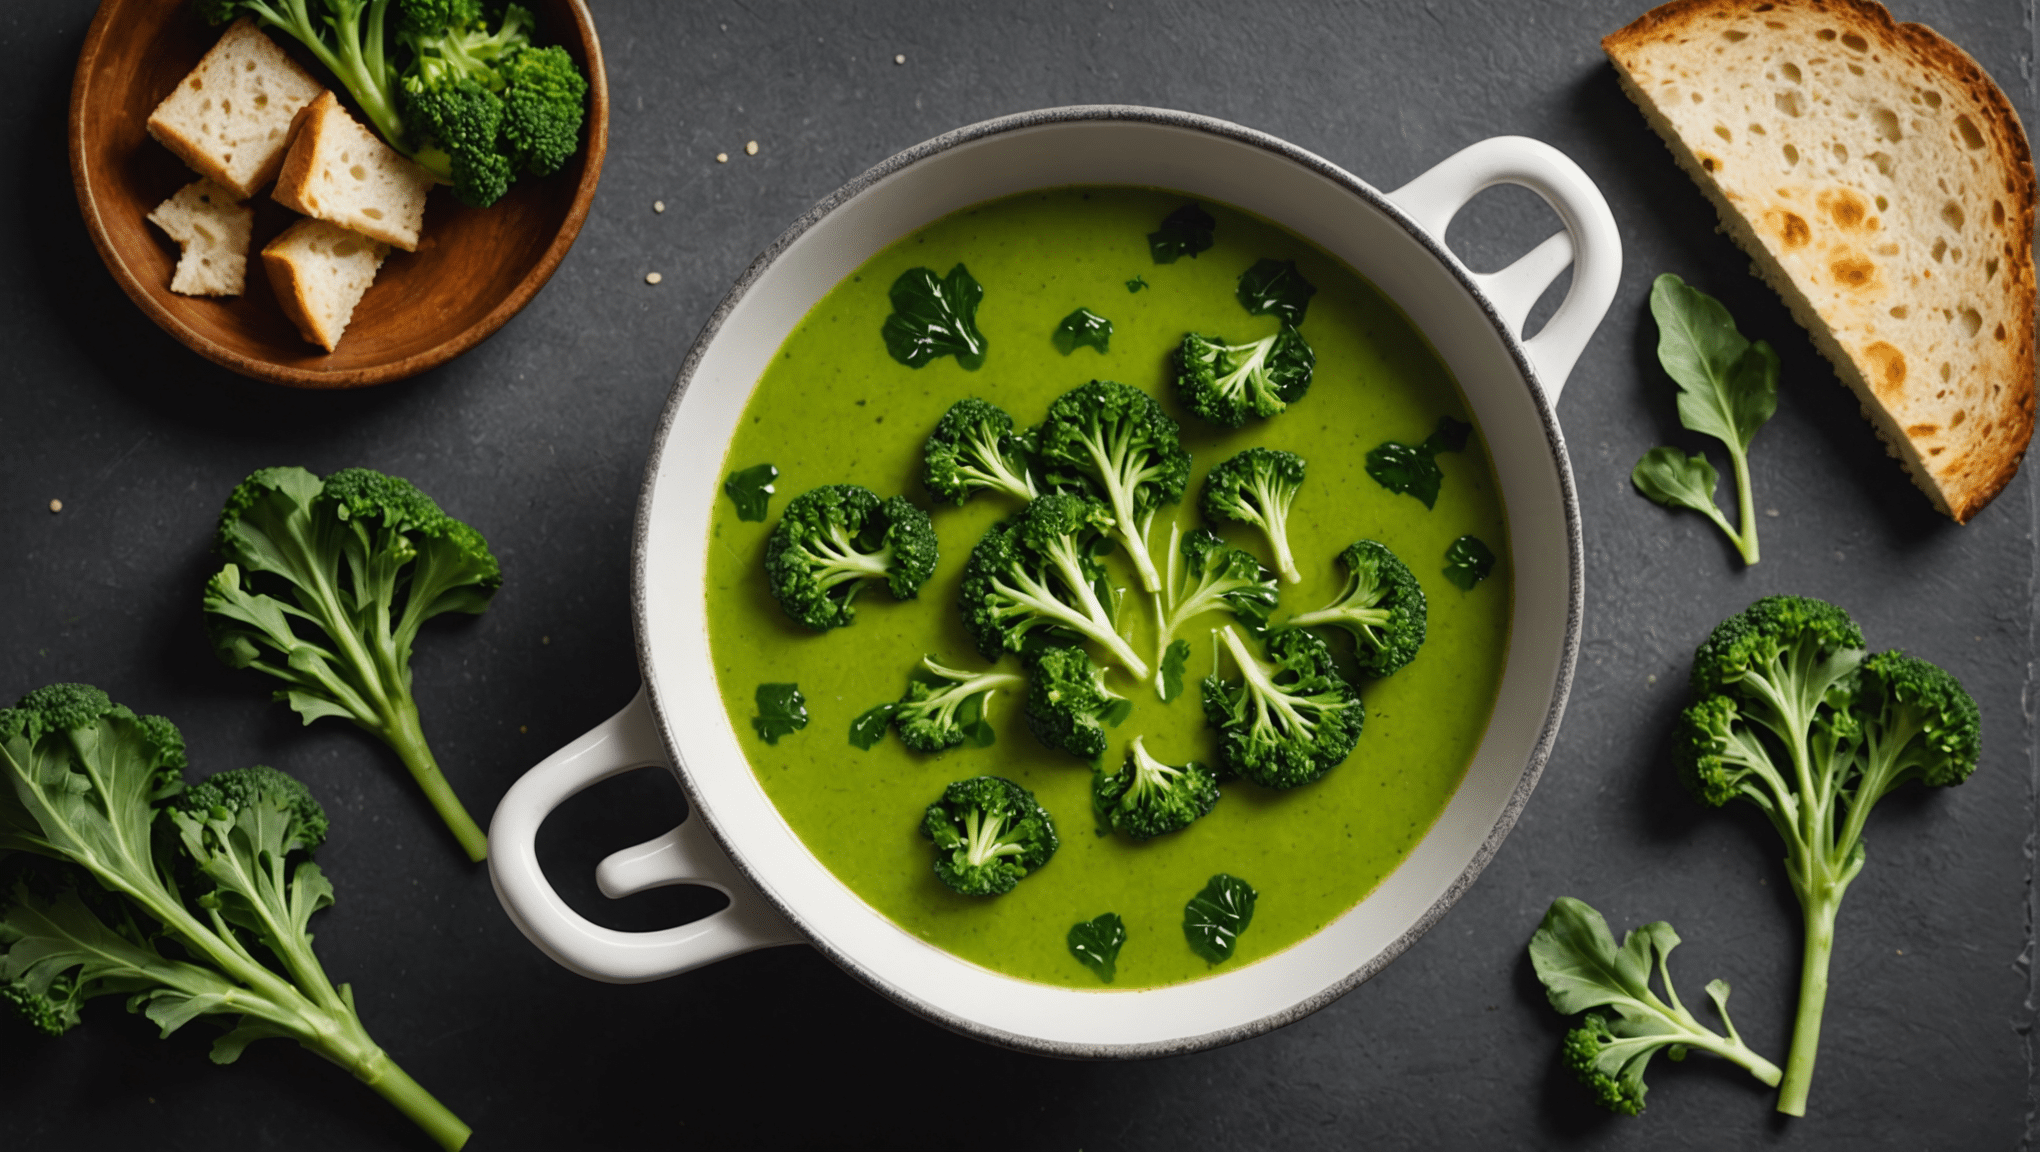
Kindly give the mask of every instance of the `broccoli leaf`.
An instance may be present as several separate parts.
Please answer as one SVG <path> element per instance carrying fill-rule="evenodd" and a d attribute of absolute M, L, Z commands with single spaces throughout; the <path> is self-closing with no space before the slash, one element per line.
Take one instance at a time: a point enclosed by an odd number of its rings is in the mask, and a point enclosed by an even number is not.
<path fill-rule="evenodd" d="M 731 473 L 725 482 L 724 491 L 737 510 L 739 519 L 743 521 L 761 522 L 766 519 L 770 498 L 774 493 L 778 470 L 771 463 L 765 463 Z"/>
<path fill-rule="evenodd" d="M 996 731 L 985 716 L 985 696 L 979 695 L 970 698 L 958 709 L 957 718 L 964 735 L 963 746 L 977 748 L 992 747 L 996 742 Z"/>
<path fill-rule="evenodd" d="M 1257 897 L 1256 891 L 1244 881 L 1224 873 L 1212 877 L 1205 888 L 1186 904 L 1183 926 L 1189 945 L 1198 955 L 1215 964 L 1230 958 L 1235 951 L 1237 938 L 1251 923 Z"/>
<path fill-rule="evenodd" d="M 1488 546 L 1470 533 L 1457 538 L 1446 550 L 1444 574 L 1450 582 L 1465 591 L 1469 591 L 1489 575 L 1497 559 Z"/>
<path fill-rule="evenodd" d="M 1102 355 L 1109 350 L 1109 343 L 1113 330 L 1112 322 L 1084 307 L 1079 307 L 1062 320 L 1052 334 L 1052 343 L 1065 356 L 1071 355 L 1078 346 L 1090 346 Z"/>
<path fill-rule="evenodd" d="M 759 685 L 755 695 L 758 714 L 752 721 L 753 726 L 768 744 L 776 744 L 778 739 L 804 728 L 809 720 L 804 697 L 795 683 L 768 683 Z"/>
<path fill-rule="evenodd" d="M 1273 315 L 1291 327 L 1302 324 L 1309 300 L 1317 290 L 1297 271 L 1294 261 L 1279 261 L 1263 258 L 1240 276 L 1236 292 L 1238 300 L 1251 315 Z"/>
<path fill-rule="evenodd" d="M 1131 294 L 1136 294 L 1149 286 L 1143 277 L 1137 275 L 1125 282 L 1126 289 Z"/>
<path fill-rule="evenodd" d="M 1441 417 L 1436 429 L 1422 444 L 1414 446 L 1395 441 L 1388 441 L 1367 452 L 1367 473 L 1391 493 L 1413 495 L 1430 508 L 1434 507 L 1442 485 L 1443 476 L 1434 459 L 1439 453 L 1464 451 L 1472 426 L 1446 415 Z"/>
<path fill-rule="evenodd" d="M 975 315 L 984 290 L 961 263 L 956 264 L 944 279 L 925 267 L 911 269 L 899 276 L 888 293 L 895 312 L 885 320 L 882 331 L 889 352 L 895 360 L 917 370 L 942 355 L 953 355 L 961 367 L 971 371 L 983 366 L 987 343 L 975 324 Z"/>
<path fill-rule="evenodd" d="M 1067 935 L 1067 946 L 1074 957 L 1096 973 L 1104 983 L 1112 983 L 1116 970 L 1116 958 L 1127 936 L 1123 922 L 1117 914 L 1108 912 L 1090 920 L 1073 925 Z"/>
<path fill-rule="evenodd" d="M 1178 639 L 1170 643 L 1160 664 L 1161 676 L 1160 695 L 1164 702 L 1172 701 L 1181 695 L 1185 670 L 1190 651 L 1188 640 Z"/>
<path fill-rule="evenodd" d="M 1734 540 L 1737 535 L 1714 502 L 1719 473 L 1702 454 L 1687 455 L 1675 447 L 1661 446 L 1648 451 L 1633 469 L 1631 479 L 1636 488 L 1653 501 L 1668 507 L 1682 507 L 1704 514 Z"/>
<path fill-rule="evenodd" d="M 864 712 L 855 719 L 850 728 L 849 743 L 862 750 L 870 750 L 882 740 L 900 706 L 899 702 L 886 702 Z"/>
<path fill-rule="evenodd" d="M 1171 264 L 1184 254 L 1193 258 L 1212 246 L 1215 220 L 1194 201 L 1179 208 L 1166 217 L 1159 230 L 1147 235 L 1152 258 L 1156 264 Z M 1130 281 L 1129 290 L 1134 290 Z"/>

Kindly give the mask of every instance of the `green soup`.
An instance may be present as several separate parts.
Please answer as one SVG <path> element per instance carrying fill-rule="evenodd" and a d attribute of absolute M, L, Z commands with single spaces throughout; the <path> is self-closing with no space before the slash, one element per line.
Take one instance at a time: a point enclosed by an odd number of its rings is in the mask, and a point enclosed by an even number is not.
<path fill-rule="evenodd" d="M 1365 452 L 1386 440 L 1420 443 L 1443 417 L 1472 418 L 1449 372 L 1395 306 L 1344 264 L 1275 225 L 1213 203 L 1214 245 L 1196 257 L 1154 264 L 1145 238 L 1185 197 L 1143 188 L 1066 188 L 996 200 L 948 216 L 890 245 L 823 297 L 788 338 L 758 383 L 729 449 L 725 472 L 769 461 L 781 470 L 766 522 L 742 522 L 729 500 L 717 500 L 708 565 L 708 631 L 723 701 L 761 785 L 805 845 L 843 883 L 902 928 L 953 954 L 1001 973 L 1060 986 L 1103 987 L 1065 947 L 1073 923 L 1116 911 L 1128 929 L 1112 989 L 1136 989 L 1193 980 L 1215 971 L 1185 943 L 1183 905 L 1218 871 L 1244 878 L 1260 892 L 1254 919 L 1225 968 L 1242 966 L 1295 944 L 1355 905 L 1400 863 L 1447 805 L 1484 733 L 1502 671 L 1511 609 L 1509 547 L 1494 472 L 1477 430 L 1465 451 L 1438 456 L 1445 482 L 1434 509 L 1383 488 L 1365 473 Z M 982 492 L 964 506 L 932 505 L 943 558 L 917 600 L 894 602 L 879 585 L 860 593 L 854 624 L 817 635 L 787 618 L 771 597 L 761 570 L 764 544 L 786 498 L 820 484 L 853 483 L 932 507 L 918 480 L 923 440 L 954 399 L 982 396 L 1032 427 L 1060 393 L 1094 378 L 1115 379 L 1156 395 L 1181 423 L 1194 468 L 1184 502 L 1156 519 L 1158 568 L 1171 519 L 1191 530 L 1205 470 L 1249 445 L 1288 449 L 1308 459 L 1308 476 L 1292 509 L 1288 533 L 1304 582 L 1283 587 L 1273 622 L 1329 604 L 1345 584 L 1335 556 L 1358 538 L 1382 540 L 1414 571 L 1429 600 L 1429 635 L 1415 662 L 1386 680 L 1359 682 L 1367 717 L 1354 753 L 1320 782 L 1282 792 L 1232 780 L 1214 811 L 1184 830 L 1143 843 L 1099 831 L 1090 806 L 1091 767 L 1030 737 L 1016 694 L 992 698 L 996 745 L 920 756 L 891 736 L 867 752 L 847 741 L 854 717 L 901 694 L 923 654 L 956 668 L 982 667 L 956 608 L 964 559 L 988 526 L 1019 509 L 1011 500 Z M 1235 298 L 1236 278 L 1261 257 L 1292 260 L 1318 289 L 1300 329 L 1318 357 L 1310 392 L 1278 417 L 1226 432 L 1189 415 L 1174 397 L 1169 356 L 1188 330 L 1245 342 L 1276 332 L 1275 318 L 1249 315 Z M 995 898 L 957 896 L 935 878 L 921 814 L 950 781 L 984 773 L 1008 777 L 1033 791 L 1057 821 L 1061 850 L 1013 891 Z M 976 372 L 945 356 L 915 370 L 891 359 L 880 336 L 894 279 L 918 265 L 942 274 L 961 261 L 985 288 L 977 317 L 989 354 Z M 1103 761 L 1117 769 L 1137 733 L 1163 762 L 1218 762 L 1195 682 L 1213 669 L 1215 613 L 1186 627 L 1193 649 L 1183 694 L 1170 704 L 1116 669 L 1107 682 L 1135 701 Z M 812 721 L 769 746 L 750 724 L 761 682 L 799 684 Z M 1447 546 L 1470 532 L 1498 555 L 1491 578 L 1464 592 L 1443 577 Z M 1109 354 L 1082 347 L 1065 357 L 1050 341 L 1058 322 L 1080 305 L 1113 321 Z M 1135 651 L 1152 654 L 1156 639 L 1130 564 L 1122 552 L 1106 559 L 1115 583 L 1134 589 L 1126 614 Z M 1220 534 L 1271 562 L 1267 545 L 1252 531 L 1220 526 Z M 1335 632 L 1328 641 L 1343 657 L 1351 641 Z"/>

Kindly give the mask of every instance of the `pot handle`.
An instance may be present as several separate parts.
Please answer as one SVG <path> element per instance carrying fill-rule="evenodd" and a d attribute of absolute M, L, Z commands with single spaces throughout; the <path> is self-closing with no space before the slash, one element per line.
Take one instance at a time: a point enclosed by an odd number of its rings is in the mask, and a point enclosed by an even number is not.
<path fill-rule="evenodd" d="M 1541 141 L 1515 136 L 1500 136 L 1475 143 L 1443 161 L 1387 196 L 1443 246 L 1446 227 L 1476 194 L 1499 183 L 1517 184 L 1538 193 L 1558 215 L 1565 227 L 1507 267 L 1492 273 L 1468 273 L 1490 299 L 1513 334 L 1520 335 L 1531 307 L 1569 263 L 1575 272 L 1565 300 L 1538 334 L 1523 343 L 1539 383 L 1553 405 L 1585 345 L 1605 315 L 1615 293 L 1622 265 L 1621 240 L 1607 202 L 1591 179 L 1567 156 Z"/>
<path fill-rule="evenodd" d="M 514 924 L 543 952 L 573 972 L 607 983 L 640 983 L 673 976 L 750 950 L 804 941 L 802 935 L 779 916 L 734 865 L 692 812 L 678 827 L 653 840 L 612 854 L 597 867 L 596 878 L 602 893 L 613 899 L 661 886 L 687 883 L 714 887 L 729 896 L 729 906 L 699 921 L 658 931 L 628 932 L 600 927 L 571 910 L 547 881 L 536 858 L 535 837 L 542 822 L 560 803 L 589 786 L 628 770 L 671 763 L 651 714 L 648 696 L 642 686 L 633 701 L 617 714 L 535 766 L 514 784 L 497 808 L 490 827 L 490 875 L 499 900 Z"/>

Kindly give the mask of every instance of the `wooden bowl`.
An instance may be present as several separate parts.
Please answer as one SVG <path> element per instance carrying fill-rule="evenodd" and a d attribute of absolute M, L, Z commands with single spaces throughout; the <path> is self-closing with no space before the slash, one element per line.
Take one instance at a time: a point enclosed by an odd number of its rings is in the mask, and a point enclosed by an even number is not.
<path fill-rule="evenodd" d="M 86 36 L 76 70 L 69 114 L 69 152 L 75 188 L 87 228 L 111 274 L 135 303 L 163 329 L 204 357 L 244 375 L 297 388 L 361 388 L 410 377 L 453 359 L 495 332 L 545 285 L 579 232 L 592 201 L 606 149 L 608 94 L 596 30 L 584 0 L 530 0 L 543 40 L 564 45 L 590 81 L 583 147 L 559 172 L 541 179 L 523 178 L 490 209 L 462 206 L 444 186 L 431 192 L 418 251 L 393 250 L 356 310 L 337 351 L 329 354 L 304 340 L 279 308 L 257 252 L 298 217 L 260 192 L 250 201 L 256 212 L 244 294 L 235 298 L 181 296 L 168 290 L 179 249 L 144 217 L 196 175 L 146 133 L 146 118 L 217 40 L 221 29 L 206 24 L 184 0 L 104 0 Z M 271 36 L 322 81 L 333 81 L 289 36 L 271 30 Z"/>

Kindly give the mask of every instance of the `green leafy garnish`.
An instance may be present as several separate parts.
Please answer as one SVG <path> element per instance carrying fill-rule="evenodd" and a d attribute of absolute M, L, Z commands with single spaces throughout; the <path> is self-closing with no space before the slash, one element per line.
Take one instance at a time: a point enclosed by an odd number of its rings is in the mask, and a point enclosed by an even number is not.
<path fill-rule="evenodd" d="M 1227 874 L 1220 873 L 1212 877 L 1205 888 L 1186 904 L 1183 926 L 1189 945 L 1198 955 L 1215 964 L 1230 958 L 1234 953 L 1238 935 L 1246 930 L 1252 920 L 1257 894 L 1246 882 Z"/>
<path fill-rule="evenodd" d="M 778 470 L 769 462 L 731 473 L 725 482 L 724 491 L 736 508 L 740 521 L 762 522 L 766 519 L 770 498 L 774 493 Z"/>
<path fill-rule="evenodd" d="M 1113 325 L 1111 321 L 1092 312 L 1087 308 L 1079 307 L 1061 321 L 1052 335 L 1054 346 L 1065 356 L 1070 355 L 1078 346 L 1090 346 L 1102 355 L 1108 351 Z"/>
<path fill-rule="evenodd" d="M 1131 294 L 1135 294 L 1149 286 L 1142 276 L 1137 275 L 1125 282 L 1126 289 Z"/>
<path fill-rule="evenodd" d="M 883 738 L 901 705 L 896 702 L 887 702 L 874 707 L 859 715 L 852 723 L 849 735 L 849 742 L 861 750 L 869 750 L 877 745 Z"/>
<path fill-rule="evenodd" d="M 1469 591 L 1490 574 L 1497 558 L 1486 544 L 1473 535 L 1461 535 L 1446 550 L 1444 574 L 1450 582 L 1463 590 Z"/>
<path fill-rule="evenodd" d="M 1185 669 L 1190 652 L 1189 641 L 1177 638 L 1169 644 L 1160 663 L 1160 695 L 1164 702 L 1172 701 L 1181 695 Z"/>
<path fill-rule="evenodd" d="M 1112 983 L 1116 970 L 1116 958 L 1126 939 L 1126 929 L 1118 914 L 1107 912 L 1089 921 L 1079 922 L 1070 929 L 1067 936 L 1068 948 L 1075 958 L 1096 973 L 1104 983 Z"/>
<path fill-rule="evenodd" d="M 1414 446 L 1395 441 L 1388 441 L 1367 452 L 1366 467 L 1368 474 L 1392 493 L 1413 495 L 1430 508 L 1434 507 L 1444 476 L 1434 460 L 1439 453 L 1464 451 L 1471 429 L 1470 424 L 1446 416 L 1441 418 L 1433 434 L 1422 443 Z"/>
<path fill-rule="evenodd" d="M 1565 1015 L 1612 1007 L 1613 1019 L 1591 1011 L 1563 1040 L 1563 1061 L 1609 1110 L 1633 1116 L 1642 1110 L 1647 1087 L 1642 1080 L 1651 1057 L 1662 1050 L 1676 1062 L 1693 1049 L 1709 1052 L 1737 1064 L 1765 1085 L 1776 1086 L 1782 1080 L 1782 1070 L 1744 1045 L 1725 1009 L 1731 986 L 1718 978 L 1704 987 L 1727 1031 L 1726 1038 L 1703 1025 L 1683 1006 L 1668 974 L 1668 956 L 1681 941 L 1668 922 L 1654 922 L 1629 932 L 1618 949 L 1602 915 L 1576 898 L 1562 897 L 1555 901 L 1528 945 L 1529 957 L 1553 1007 Z M 1666 993 L 1662 1000 L 1650 986 L 1654 967 Z"/>
<path fill-rule="evenodd" d="M 775 684 L 767 683 L 759 686 L 754 695 L 759 714 L 753 718 L 752 724 L 762 738 L 769 744 L 776 744 L 778 739 L 806 727 L 809 720 L 804 698 L 797 685 L 792 683 Z"/>
<path fill-rule="evenodd" d="M 1775 412 L 1779 363 L 1776 352 L 1764 341 L 1751 342 L 1741 336 L 1723 304 L 1669 273 L 1655 280 L 1650 305 L 1660 331 L 1658 354 L 1661 365 L 1681 389 L 1677 404 L 1681 425 L 1721 441 L 1729 454 L 1736 478 L 1740 531 L 1731 527 L 1713 501 L 1718 474 L 1700 453 L 1687 456 L 1672 447 L 1658 447 L 1645 454 L 1632 473 L 1632 483 L 1649 498 L 1668 507 L 1684 507 L 1706 515 L 1731 539 L 1748 566 L 1759 562 L 1759 547 L 1747 455 L 1753 437 Z"/>
<path fill-rule="evenodd" d="M 1279 261 L 1264 257 L 1238 278 L 1237 298 L 1250 314 L 1275 316 L 1291 327 L 1302 324 L 1309 300 L 1317 290 L 1297 271 L 1294 261 Z"/>
<path fill-rule="evenodd" d="M 1166 217 L 1158 231 L 1148 234 L 1151 256 L 1156 264 L 1171 264 L 1184 254 L 1193 258 L 1212 246 L 1215 220 L 1194 201 L 1179 208 Z"/>
<path fill-rule="evenodd" d="M 942 355 L 953 355 L 959 365 L 968 370 L 977 370 L 985 360 L 986 342 L 975 324 L 975 313 L 983 296 L 983 288 L 959 262 L 944 279 L 925 267 L 911 269 L 899 276 L 889 291 L 894 310 L 882 327 L 888 350 L 895 360 L 917 370 Z"/>

